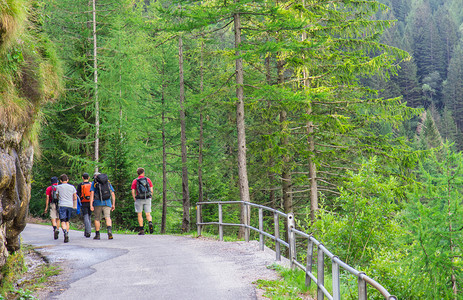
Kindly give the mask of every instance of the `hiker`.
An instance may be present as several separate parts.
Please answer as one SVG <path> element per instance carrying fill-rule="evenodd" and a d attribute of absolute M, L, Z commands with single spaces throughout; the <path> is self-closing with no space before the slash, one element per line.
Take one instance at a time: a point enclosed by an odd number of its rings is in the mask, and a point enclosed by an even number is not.
<path fill-rule="evenodd" d="M 56 192 L 58 196 L 59 204 L 58 202 L 59 210 L 59 217 L 61 222 L 61 226 L 64 234 L 64 243 L 69 242 L 69 224 L 73 210 L 77 209 L 77 193 L 76 188 L 72 185 L 68 183 L 69 179 L 66 174 L 62 174 L 60 177 L 61 184 L 56 187 Z"/>
<path fill-rule="evenodd" d="M 54 237 L 55 241 L 59 236 L 59 230 L 60 224 L 59 217 L 58 204 L 58 200 L 56 192 L 56 187 L 58 184 L 58 178 L 54 176 L 52 177 L 51 178 L 51 186 L 47 187 L 46 192 L 46 206 L 44 212 L 45 213 L 47 213 L 49 206 L 50 208 L 50 214 L 51 222 L 53 227 Z"/>
<path fill-rule="evenodd" d="M 84 236 L 88 238 L 91 236 L 91 213 L 90 206 L 91 184 L 89 181 L 89 173 L 83 173 L 82 178 L 83 182 L 79 183 L 77 187 L 78 194 L 81 200 L 81 215 L 83 216 L 84 226 Z"/>
<path fill-rule="evenodd" d="M 94 217 L 95 233 L 94 240 L 100 240 L 100 221 L 103 214 L 107 227 L 108 239 L 113 239 L 112 230 L 112 222 L 110 216 L 110 212 L 115 210 L 115 196 L 114 189 L 110 183 L 106 174 L 95 172 L 94 175 L 94 179 L 91 184 L 90 193 L 90 210 L 94 212 Z"/>
<path fill-rule="evenodd" d="M 143 235 L 145 234 L 143 221 L 143 217 L 142 213 L 145 212 L 146 218 L 148 222 L 149 227 L 149 231 L 151 234 L 155 231 L 152 222 L 151 210 L 151 206 L 153 191 L 153 185 L 150 179 L 145 176 L 145 172 L 144 168 L 138 168 L 137 170 L 138 178 L 134 179 L 131 186 L 131 190 L 134 201 L 135 211 L 137 214 L 139 226 L 139 235 Z"/>

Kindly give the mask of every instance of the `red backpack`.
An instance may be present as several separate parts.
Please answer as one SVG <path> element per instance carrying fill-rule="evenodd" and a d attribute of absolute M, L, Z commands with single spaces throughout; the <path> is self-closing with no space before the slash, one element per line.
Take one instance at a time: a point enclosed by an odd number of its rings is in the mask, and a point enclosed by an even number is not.
<path fill-rule="evenodd" d="M 86 182 L 81 184 L 81 202 L 89 202 L 90 200 L 90 192 L 91 184 Z"/>

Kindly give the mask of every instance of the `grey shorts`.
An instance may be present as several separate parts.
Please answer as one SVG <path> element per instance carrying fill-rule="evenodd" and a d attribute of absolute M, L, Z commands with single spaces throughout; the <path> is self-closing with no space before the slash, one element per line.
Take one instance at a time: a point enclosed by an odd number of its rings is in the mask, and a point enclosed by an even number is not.
<path fill-rule="evenodd" d="M 53 219 L 59 219 L 59 213 L 57 209 L 57 204 L 55 203 L 50 203 L 50 218 Z"/>
<path fill-rule="evenodd" d="M 135 211 L 137 213 L 142 213 L 143 211 L 146 213 L 150 213 L 151 211 L 151 198 L 147 198 L 149 199 L 136 199 L 135 203 L 134 201 Z"/>
<path fill-rule="evenodd" d="M 105 206 L 95 206 L 94 209 L 94 217 L 95 221 L 100 221 L 103 214 L 105 220 L 111 219 L 110 218 L 111 207 Z"/>

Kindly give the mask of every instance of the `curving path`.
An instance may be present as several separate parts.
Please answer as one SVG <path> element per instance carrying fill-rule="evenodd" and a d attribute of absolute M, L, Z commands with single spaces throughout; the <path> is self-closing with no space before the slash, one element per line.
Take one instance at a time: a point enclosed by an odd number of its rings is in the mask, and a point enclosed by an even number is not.
<path fill-rule="evenodd" d="M 196 299 L 200 300 L 227 299 L 259 299 L 259 294 L 252 282 L 258 279 L 277 279 L 277 274 L 266 267 L 275 263 L 275 254 L 272 250 L 259 251 L 258 242 L 221 242 L 210 239 L 163 235 L 128 235 L 114 234 L 114 240 L 107 240 L 107 236 L 104 232 L 100 241 L 84 237 L 81 231 L 70 231 L 70 243 L 63 244 L 62 231 L 58 240 L 53 239 L 51 226 L 28 224 L 21 235 L 22 243 L 31 245 L 51 262 L 60 264 L 64 270 L 60 276 L 61 287 L 48 295 L 43 299 L 113 299 Z"/>

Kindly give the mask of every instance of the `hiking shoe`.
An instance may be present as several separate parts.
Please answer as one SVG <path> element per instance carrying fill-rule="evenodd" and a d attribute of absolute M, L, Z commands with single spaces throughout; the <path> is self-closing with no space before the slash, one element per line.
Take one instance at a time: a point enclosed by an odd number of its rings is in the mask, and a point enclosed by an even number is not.
<path fill-rule="evenodd" d="M 90 238 L 91 234 L 89 233 L 84 233 L 84 235 L 86 238 Z"/>
<path fill-rule="evenodd" d="M 54 231 L 54 238 L 56 241 L 59 237 L 59 231 L 60 230 L 56 229 Z"/>
<path fill-rule="evenodd" d="M 69 238 L 68 234 L 65 233 L 64 238 L 64 243 L 68 243 L 69 242 Z"/>
<path fill-rule="evenodd" d="M 152 223 L 150 223 L 149 226 L 149 230 L 150 234 L 153 234 L 154 230 L 154 227 Z"/>
<path fill-rule="evenodd" d="M 143 229 L 139 230 L 138 236 L 139 235 L 145 235 L 144 229 Z"/>
<path fill-rule="evenodd" d="M 113 236 L 111 232 L 108 232 L 108 239 L 111 240 L 113 239 Z"/>
<path fill-rule="evenodd" d="M 100 233 L 98 233 L 100 232 L 96 233 L 93 239 L 96 240 L 100 240 Z"/>

